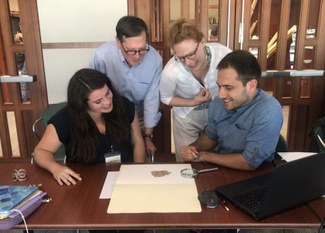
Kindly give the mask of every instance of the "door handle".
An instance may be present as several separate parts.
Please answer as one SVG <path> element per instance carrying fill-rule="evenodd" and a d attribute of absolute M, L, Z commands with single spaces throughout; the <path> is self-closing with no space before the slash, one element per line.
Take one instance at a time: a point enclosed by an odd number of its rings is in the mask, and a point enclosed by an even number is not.
<path fill-rule="evenodd" d="M 2 75 L 4 76 L 0 76 L 0 83 L 12 83 L 29 82 L 35 82 L 36 80 L 36 75 L 22 75 L 16 76 Z"/>
<path fill-rule="evenodd" d="M 311 70 L 267 70 L 262 72 L 262 77 L 301 77 L 318 76 L 323 76 L 324 74 L 324 70 L 313 70 L 309 69 Z"/>

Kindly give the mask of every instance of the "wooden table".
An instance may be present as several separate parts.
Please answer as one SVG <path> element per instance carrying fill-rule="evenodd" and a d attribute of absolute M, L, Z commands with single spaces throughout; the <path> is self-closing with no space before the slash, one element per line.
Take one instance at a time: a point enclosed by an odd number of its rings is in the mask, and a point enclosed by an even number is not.
<path fill-rule="evenodd" d="M 242 229 L 246 228 L 277 228 L 281 229 L 290 228 L 318 228 L 325 211 L 325 199 L 319 199 L 261 221 L 256 221 L 234 206 L 229 204 L 230 211 L 226 211 L 222 206 L 213 209 L 202 207 L 202 213 L 154 213 L 132 214 L 108 214 L 107 211 L 109 200 L 98 199 L 108 171 L 114 171 L 120 169 L 118 164 L 113 165 L 99 164 L 86 166 L 84 165 L 70 165 L 75 171 L 81 174 L 83 180 L 74 186 L 59 186 L 50 173 L 40 168 L 36 165 L 25 163 L 4 163 L 0 165 L 0 185 L 19 185 L 42 184 L 44 189 L 53 200 L 51 203 L 45 203 L 31 215 L 26 220 L 30 229 L 146 229 L 177 229 L 238 228 Z M 196 179 L 198 192 L 258 175 L 264 174 L 272 169 L 271 167 L 263 167 L 253 172 L 241 171 L 220 167 L 219 171 L 200 174 Z M 20 169 L 22 168 L 26 169 L 28 173 L 28 180 L 24 182 L 13 182 L 11 177 L 14 169 Z M 193 163 L 193 167 L 199 169 L 213 167 L 209 164 Z M 23 228 L 23 225 L 18 225 L 17 228 Z M 129 197 L 132 198 L 132 192 Z"/>

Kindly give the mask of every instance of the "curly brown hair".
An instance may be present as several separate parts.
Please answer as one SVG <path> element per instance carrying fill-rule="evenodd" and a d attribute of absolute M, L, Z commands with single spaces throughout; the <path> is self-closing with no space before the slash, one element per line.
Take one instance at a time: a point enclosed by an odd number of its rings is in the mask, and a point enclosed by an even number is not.
<path fill-rule="evenodd" d="M 176 20 L 170 24 L 169 28 L 168 39 L 169 45 L 172 47 L 176 44 L 188 39 L 192 39 L 196 41 L 197 42 L 201 42 L 204 37 L 203 33 L 193 24 L 189 21 L 183 18 L 179 18 L 181 19 Z"/>

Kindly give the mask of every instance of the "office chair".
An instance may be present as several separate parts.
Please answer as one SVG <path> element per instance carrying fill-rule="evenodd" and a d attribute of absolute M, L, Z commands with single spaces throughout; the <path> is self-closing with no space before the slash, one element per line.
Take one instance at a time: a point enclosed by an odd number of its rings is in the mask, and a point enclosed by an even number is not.
<path fill-rule="evenodd" d="M 313 127 L 309 133 L 310 145 L 310 150 L 313 152 L 324 153 L 325 151 L 325 117 L 323 117 L 319 119 L 314 123 Z"/>
<path fill-rule="evenodd" d="M 320 126 L 319 126 L 314 130 L 315 136 L 315 137 L 318 147 L 318 149 L 320 153 L 324 153 L 325 151 L 325 133 L 324 129 Z"/>
<path fill-rule="evenodd" d="M 277 144 L 275 149 L 274 160 L 282 159 L 282 157 L 276 152 L 288 152 L 288 146 L 286 141 L 284 137 L 280 134 L 279 137 Z"/>
<path fill-rule="evenodd" d="M 41 134 L 40 136 L 36 129 L 39 124 L 43 125 L 43 127 L 47 127 L 47 123 L 51 118 L 53 116 L 60 110 L 64 107 L 65 107 L 67 103 L 65 102 L 61 102 L 63 103 L 54 104 L 45 109 L 41 112 L 40 118 L 39 118 L 34 122 L 32 126 L 32 130 L 35 135 L 40 141 L 41 138 Z M 56 161 L 57 161 L 65 163 L 65 150 L 64 146 L 61 146 L 54 156 Z M 31 163 L 33 163 L 33 153 L 32 156 Z"/>
<path fill-rule="evenodd" d="M 279 137 L 277 145 L 275 151 L 278 152 L 288 152 L 288 146 L 286 141 L 284 137 L 280 134 Z"/>

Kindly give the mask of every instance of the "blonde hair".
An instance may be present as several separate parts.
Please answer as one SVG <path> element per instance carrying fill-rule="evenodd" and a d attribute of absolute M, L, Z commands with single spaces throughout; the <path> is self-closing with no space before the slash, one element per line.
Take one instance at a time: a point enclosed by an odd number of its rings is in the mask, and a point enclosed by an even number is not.
<path fill-rule="evenodd" d="M 169 32 L 168 37 L 169 45 L 172 47 L 176 44 L 188 39 L 192 39 L 196 41 L 197 42 L 201 42 L 204 37 L 203 32 L 199 31 L 197 27 L 189 21 L 183 18 L 179 18 L 181 19 L 176 20 L 169 25 Z"/>

